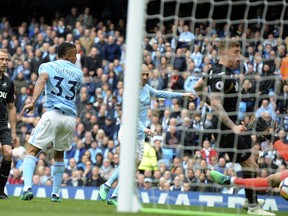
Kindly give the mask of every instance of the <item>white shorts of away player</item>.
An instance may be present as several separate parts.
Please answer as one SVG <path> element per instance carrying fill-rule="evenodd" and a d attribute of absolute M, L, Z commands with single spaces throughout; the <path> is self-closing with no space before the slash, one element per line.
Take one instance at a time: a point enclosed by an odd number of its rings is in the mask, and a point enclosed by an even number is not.
<path fill-rule="evenodd" d="M 28 141 L 32 145 L 40 149 L 47 147 L 52 142 L 54 150 L 61 151 L 70 150 L 72 141 L 74 134 L 76 120 L 74 117 L 66 115 L 60 110 L 53 110 L 45 113 L 42 116 L 36 127 L 34 128 Z"/>
<path fill-rule="evenodd" d="M 138 138 L 136 149 L 137 154 L 138 152 L 138 159 L 141 161 L 143 157 L 144 149 L 144 141 L 145 141 L 144 139 L 140 140 Z M 123 133 L 123 127 L 120 127 L 118 134 L 118 139 L 121 145 L 122 142 L 123 144 L 123 136 L 124 138 Z"/>

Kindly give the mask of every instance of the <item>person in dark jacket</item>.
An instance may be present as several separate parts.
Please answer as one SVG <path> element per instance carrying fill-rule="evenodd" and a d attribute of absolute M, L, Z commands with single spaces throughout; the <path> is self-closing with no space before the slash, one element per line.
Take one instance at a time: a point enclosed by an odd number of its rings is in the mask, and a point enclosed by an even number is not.
<path fill-rule="evenodd" d="M 120 60 L 121 54 L 121 49 L 119 45 L 115 43 L 115 40 L 113 36 L 109 36 L 108 39 L 108 43 L 104 46 L 102 51 L 103 59 L 109 61 L 107 62 L 112 62 L 116 59 Z"/>

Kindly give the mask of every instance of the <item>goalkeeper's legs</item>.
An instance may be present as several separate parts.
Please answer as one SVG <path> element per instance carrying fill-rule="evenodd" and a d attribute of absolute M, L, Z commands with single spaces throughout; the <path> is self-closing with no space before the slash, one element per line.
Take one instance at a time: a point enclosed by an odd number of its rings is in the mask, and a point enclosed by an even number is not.
<path fill-rule="evenodd" d="M 246 178 L 232 177 L 224 175 L 221 173 L 217 171 L 211 171 L 211 177 L 214 182 L 219 184 L 222 185 L 234 185 L 245 188 L 257 190 L 258 191 L 265 190 L 265 191 L 270 187 L 274 188 L 279 186 L 280 182 L 284 179 L 288 177 L 288 170 L 284 170 L 286 171 L 279 172 L 272 174 L 265 178 L 258 178 L 260 177 L 254 178 Z"/>

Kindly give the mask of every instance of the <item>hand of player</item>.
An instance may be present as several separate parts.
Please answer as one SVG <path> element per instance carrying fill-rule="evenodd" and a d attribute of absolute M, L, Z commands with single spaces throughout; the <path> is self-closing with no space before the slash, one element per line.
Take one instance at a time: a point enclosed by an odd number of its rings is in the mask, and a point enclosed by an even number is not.
<path fill-rule="evenodd" d="M 144 132 L 148 137 L 152 137 L 157 134 L 152 130 L 150 129 L 145 129 Z"/>
<path fill-rule="evenodd" d="M 183 93 L 183 97 L 187 97 L 191 100 L 195 100 L 198 96 L 196 94 L 192 93 Z"/>
<path fill-rule="evenodd" d="M 244 126 L 242 125 L 235 125 L 232 129 L 233 133 L 238 134 L 242 133 L 240 132 L 244 132 L 248 129 Z"/>
<path fill-rule="evenodd" d="M 33 109 L 34 111 L 34 104 L 32 103 L 28 104 L 25 105 L 20 113 L 20 116 L 23 116 L 24 112 L 30 113 Z"/>

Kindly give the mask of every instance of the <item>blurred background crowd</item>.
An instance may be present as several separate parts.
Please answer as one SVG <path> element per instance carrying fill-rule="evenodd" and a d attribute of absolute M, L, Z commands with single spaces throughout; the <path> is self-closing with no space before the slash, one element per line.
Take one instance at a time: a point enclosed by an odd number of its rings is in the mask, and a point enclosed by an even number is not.
<path fill-rule="evenodd" d="M 6 48 L 9 52 L 10 58 L 6 74 L 15 82 L 16 105 L 18 113 L 31 99 L 40 64 L 56 60 L 57 45 L 65 41 L 75 44 L 78 52 L 76 64 L 83 70 L 83 85 L 77 96 L 78 115 L 72 149 L 65 154 L 65 173 L 63 177 L 63 185 L 72 186 L 98 186 L 107 180 L 119 163 L 120 146 L 117 135 L 121 122 L 123 95 L 123 81 L 126 63 L 126 16 L 113 19 L 110 12 L 104 10 L 100 17 L 95 17 L 90 8 L 71 7 L 67 13 L 57 13 L 48 21 L 44 16 L 34 17 L 13 26 L 9 17 L 3 16 L 0 23 L 0 48 Z M 152 22 L 147 26 L 149 35 L 145 36 L 142 44 L 143 50 L 143 62 L 147 64 L 151 72 L 148 84 L 158 90 L 170 90 L 184 92 L 194 92 L 193 86 L 197 80 L 206 74 L 217 61 L 219 39 L 235 37 L 242 41 L 243 63 L 240 68 L 235 69 L 234 76 L 239 79 L 241 96 L 239 94 L 239 121 L 251 128 L 256 120 L 269 126 L 271 134 L 279 136 L 281 140 L 286 141 L 288 128 L 288 67 L 287 49 L 288 43 L 287 25 L 282 29 L 277 25 L 267 25 L 260 20 L 244 28 L 244 22 L 233 25 L 210 23 L 196 23 L 182 19 L 163 26 L 156 22 Z M 217 149 L 217 139 L 215 132 L 217 121 L 209 105 L 199 99 L 192 101 L 184 101 L 176 99 L 152 99 L 146 126 L 156 131 L 156 136 L 146 140 L 144 158 L 140 166 L 136 181 L 140 189 L 156 188 L 162 190 L 195 191 L 220 191 L 209 181 L 210 171 L 214 169 L 231 176 L 241 175 L 240 165 L 231 162 L 221 150 Z M 31 114 L 17 115 L 17 124 L 18 144 L 13 151 L 13 166 L 9 180 L 9 184 L 22 184 L 22 164 L 25 153 L 25 146 L 31 132 L 45 110 L 45 94 L 37 101 L 37 109 Z M 287 163 L 274 149 L 270 138 L 265 136 L 261 139 L 252 134 L 254 148 L 259 149 L 259 176 L 263 177 L 287 168 Z M 35 185 L 52 185 L 51 170 L 53 166 L 52 149 L 48 148 L 39 155 L 33 181 Z M 220 190 L 224 193 L 242 193 L 234 187 Z M 263 11 L 260 7 L 255 14 L 256 19 L 262 16 Z"/>

